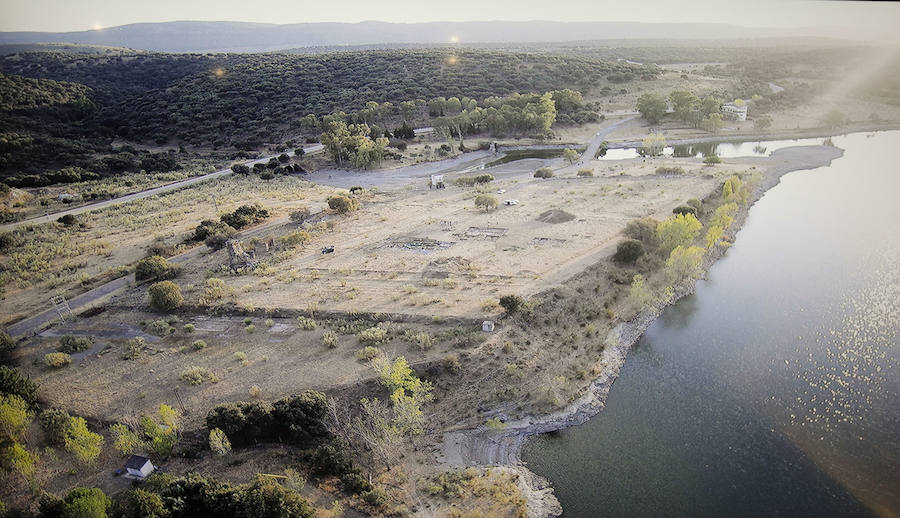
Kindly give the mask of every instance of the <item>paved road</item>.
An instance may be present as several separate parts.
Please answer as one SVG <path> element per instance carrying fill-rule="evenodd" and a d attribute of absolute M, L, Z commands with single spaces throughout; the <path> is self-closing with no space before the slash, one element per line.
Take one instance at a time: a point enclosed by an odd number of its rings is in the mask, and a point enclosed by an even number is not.
<path fill-rule="evenodd" d="M 198 176 L 116 198 L 102 201 L 46 215 L 8 224 L 0 225 L 0 231 L 8 231 L 26 225 L 34 225 L 54 221 L 60 217 L 70 214 L 75 215 L 117 205 L 186 187 L 201 182 L 227 175 L 232 173 L 231 169 L 227 168 L 204 175 Z M 316 153 L 324 149 L 323 144 L 315 144 L 304 147 L 305 154 Z M 273 157 L 277 157 L 281 153 L 245 162 L 243 163 L 251 167 L 256 163 L 267 162 Z M 288 155 L 293 156 L 294 152 L 289 150 Z"/>
<path fill-rule="evenodd" d="M 640 115 L 630 115 L 598 131 L 592 138 L 585 152 L 576 163 L 575 165 L 582 165 L 593 160 L 599 150 L 607 135 L 614 131 L 620 126 L 638 117 Z"/>

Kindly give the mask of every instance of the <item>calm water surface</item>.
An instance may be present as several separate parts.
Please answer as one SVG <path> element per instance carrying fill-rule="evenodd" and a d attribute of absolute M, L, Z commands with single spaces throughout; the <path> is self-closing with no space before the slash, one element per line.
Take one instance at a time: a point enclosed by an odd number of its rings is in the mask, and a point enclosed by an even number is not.
<path fill-rule="evenodd" d="M 679 157 L 705 157 L 711 154 L 715 154 L 723 158 L 728 158 L 748 156 L 766 156 L 781 148 L 804 145 L 817 145 L 823 142 L 824 138 L 808 138 L 804 139 L 734 142 L 711 142 L 664 147 L 663 155 Z M 638 158 L 640 154 L 638 148 L 617 148 L 607 150 L 606 154 L 597 160 L 617 160 Z"/>
<path fill-rule="evenodd" d="M 900 132 L 883 132 L 870 137 L 860 133 L 833 139 L 846 153 L 829 167 L 791 173 L 757 203 L 733 246 L 698 285 L 697 293 L 668 308 L 634 347 L 610 392 L 606 408 L 585 425 L 529 440 L 522 457 L 535 472 L 550 479 L 568 517 L 625 516 L 900 516 L 900 170 L 896 153 L 900 146 Z"/>

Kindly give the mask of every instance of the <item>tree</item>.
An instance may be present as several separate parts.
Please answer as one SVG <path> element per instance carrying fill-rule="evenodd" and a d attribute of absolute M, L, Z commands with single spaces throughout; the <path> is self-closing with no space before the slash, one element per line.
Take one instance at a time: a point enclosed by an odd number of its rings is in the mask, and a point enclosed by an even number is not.
<path fill-rule="evenodd" d="M 525 302 L 520 296 L 514 295 L 507 295 L 500 297 L 499 302 L 500 306 L 504 308 L 508 314 L 512 314 L 516 313 L 523 306 Z"/>
<path fill-rule="evenodd" d="M 230 441 L 225 433 L 220 428 L 215 428 L 210 431 L 208 441 L 211 450 L 221 456 L 227 455 L 232 449 Z"/>
<path fill-rule="evenodd" d="M 79 461 L 86 464 L 90 464 L 100 455 L 104 438 L 100 435 L 92 432 L 87 428 L 87 424 L 83 417 L 72 417 L 67 432 L 65 440 L 65 446 L 66 450 L 73 454 Z"/>
<path fill-rule="evenodd" d="M 722 226 L 718 225 L 710 225 L 707 230 L 705 237 L 706 249 L 708 250 L 713 248 L 717 244 L 719 244 L 721 239 L 724 234 L 724 230 Z"/>
<path fill-rule="evenodd" d="M 675 280 L 683 278 L 694 278 L 699 275 L 703 257 L 705 251 L 702 247 L 693 246 L 687 247 L 679 245 L 673 249 L 666 263 L 666 268 Z"/>
<path fill-rule="evenodd" d="M 31 421 L 31 413 L 26 402 L 21 398 L 15 395 L 0 394 L 0 440 L 11 442 L 17 442 L 22 439 Z"/>
<path fill-rule="evenodd" d="M 563 158 L 571 164 L 575 164 L 573 163 L 578 160 L 579 156 L 578 152 L 574 149 L 568 148 L 563 151 Z"/>
<path fill-rule="evenodd" d="M 110 434 L 113 438 L 113 447 L 123 455 L 125 456 L 133 454 L 135 451 L 144 447 L 144 442 L 138 434 L 126 425 L 121 423 L 117 423 L 110 426 Z"/>
<path fill-rule="evenodd" d="M 690 244 L 699 235 L 702 225 L 693 214 L 679 214 L 659 223 L 657 230 L 657 235 L 660 242 L 660 248 L 662 252 L 668 254 L 676 247 Z"/>
<path fill-rule="evenodd" d="M 644 255 L 644 248 L 641 241 L 633 239 L 627 239 L 620 242 L 617 246 L 617 250 L 613 257 L 614 260 L 621 263 L 632 264 L 639 258 Z"/>
<path fill-rule="evenodd" d="M 17 369 L 4 366 L 0 366 L 0 393 L 18 396 L 31 406 L 35 403 L 38 386 L 29 376 L 23 376 Z"/>
<path fill-rule="evenodd" d="M 723 197 L 726 203 L 730 203 L 733 202 L 739 205 L 744 205 L 748 202 L 751 192 L 750 186 L 739 177 L 735 175 L 727 179 L 726 180 L 723 185 Z"/>
<path fill-rule="evenodd" d="M 180 268 L 176 265 L 171 263 L 163 257 L 158 255 L 154 255 L 143 259 L 138 262 L 135 269 L 135 280 L 142 280 L 150 279 L 157 280 L 165 280 L 173 278 L 178 275 Z"/>
<path fill-rule="evenodd" d="M 700 106 L 699 115 L 701 119 L 706 117 L 714 113 L 719 113 L 720 115 L 721 109 L 722 101 L 715 97 L 711 96 L 707 96 L 702 99 Z"/>
<path fill-rule="evenodd" d="M 61 516 L 63 518 L 106 518 L 108 509 L 112 504 L 111 500 L 99 488 L 75 488 L 64 498 Z"/>
<path fill-rule="evenodd" d="M 492 195 L 486 194 L 480 194 L 476 196 L 474 203 L 476 207 L 480 208 L 485 211 L 489 211 L 498 208 L 498 203 L 497 198 Z"/>
<path fill-rule="evenodd" d="M 358 209 L 360 204 L 356 198 L 341 194 L 337 194 L 329 197 L 327 201 L 329 208 L 335 211 L 339 214 L 347 214 Z"/>
<path fill-rule="evenodd" d="M 162 499 L 158 494 L 137 488 L 128 491 L 125 496 L 123 514 L 123 518 L 165 518 L 169 517 L 169 511 L 165 506 Z"/>
<path fill-rule="evenodd" d="M 659 133 L 651 133 L 643 139 L 642 148 L 643 153 L 647 156 L 658 156 L 662 154 L 666 145 L 666 140 L 665 136 Z"/>
<path fill-rule="evenodd" d="M 716 209 L 710 221 L 710 225 L 716 225 L 721 227 L 726 230 L 730 227 L 738 210 L 738 205 L 734 202 L 729 202 L 722 205 Z"/>
<path fill-rule="evenodd" d="M 646 120 L 652 124 L 657 124 L 665 114 L 667 110 L 666 100 L 660 95 L 656 93 L 645 93 L 638 98 L 637 103 L 637 109 Z"/>
<path fill-rule="evenodd" d="M 625 236 L 642 242 L 647 249 L 655 249 L 658 245 L 657 229 L 659 222 L 652 218 L 645 218 L 641 219 L 633 220 L 627 223 L 623 233 Z"/>
<path fill-rule="evenodd" d="M 700 103 L 700 99 L 694 94 L 687 90 L 673 90 L 669 96 L 669 101 L 672 103 L 675 116 L 684 122 L 688 122 Z"/>
<path fill-rule="evenodd" d="M 703 118 L 700 124 L 700 128 L 705 131 L 712 133 L 716 133 L 724 127 L 724 123 L 721 114 L 717 113 L 713 113 Z"/>
<path fill-rule="evenodd" d="M 159 311 L 170 311 L 180 307 L 184 300 L 179 286 L 171 281 L 161 281 L 150 286 L 148 291 L 151 307 Z"/>
<path fill-rule="evenodd" d="M 652 301 L 652 296 L 649 290 L 645 284 L 645 279 L 643 275 L 639 274 L 635 274 L 632 279 L 628 295 L 628 303 L 633 309 L 638 311 L 649 305 Z"/>

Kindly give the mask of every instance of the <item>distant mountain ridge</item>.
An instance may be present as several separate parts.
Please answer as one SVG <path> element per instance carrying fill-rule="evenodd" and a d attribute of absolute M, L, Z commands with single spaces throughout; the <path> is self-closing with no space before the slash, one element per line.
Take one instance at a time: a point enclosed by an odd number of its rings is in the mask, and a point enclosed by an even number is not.
<path fill-rule="evenodd" d="M 619 39 L 733 39 L 814 36 L 826 35 L 828 31 L 822 28 L 790 29 L 754 28 L 726 24 L 688 23 L 504 21 L 401 23 L 371 21 L 356 23 L 317 23 L 273 24 L 237 22 L 176 21 L 159 23 L 139 23 L 88 31 L 70 32 L 0 32 L 0 44 L 61 43 L 108 46 L 167 52 L 262 52 L 309 46 L 417 43 L 448 43 L 453 36 L 461 43 L 532 42 L 555 42 L 579 40 Z"/>

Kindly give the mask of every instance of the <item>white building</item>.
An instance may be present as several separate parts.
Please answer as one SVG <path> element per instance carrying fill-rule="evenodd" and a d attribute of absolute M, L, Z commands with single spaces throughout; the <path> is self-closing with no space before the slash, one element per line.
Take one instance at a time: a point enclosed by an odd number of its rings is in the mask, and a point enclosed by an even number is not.
<path fill-rule="evenodd" d="M 155 467 L 149 459 L 145 457 L 133 455 L 127 459 L 125 466 L 127 473 L 127 475 L 135 478 L 143 479 L 150 475 L 155 469 Z"/>
<path fill-rule="evenodd" d="M 482 328 L 483 332 L 492 332 L 494 329 L 494 322 L 489 320 L 485 320 L 487 321 L 483 321 Z"/>
<path fill-rule="evenodd" d="M 746 103 L 740 106 L 732 102 L 723 104 L 722 109 L 723 118 L 729 120 L 742 121 L 746 121 L 748 109 Z"/>

